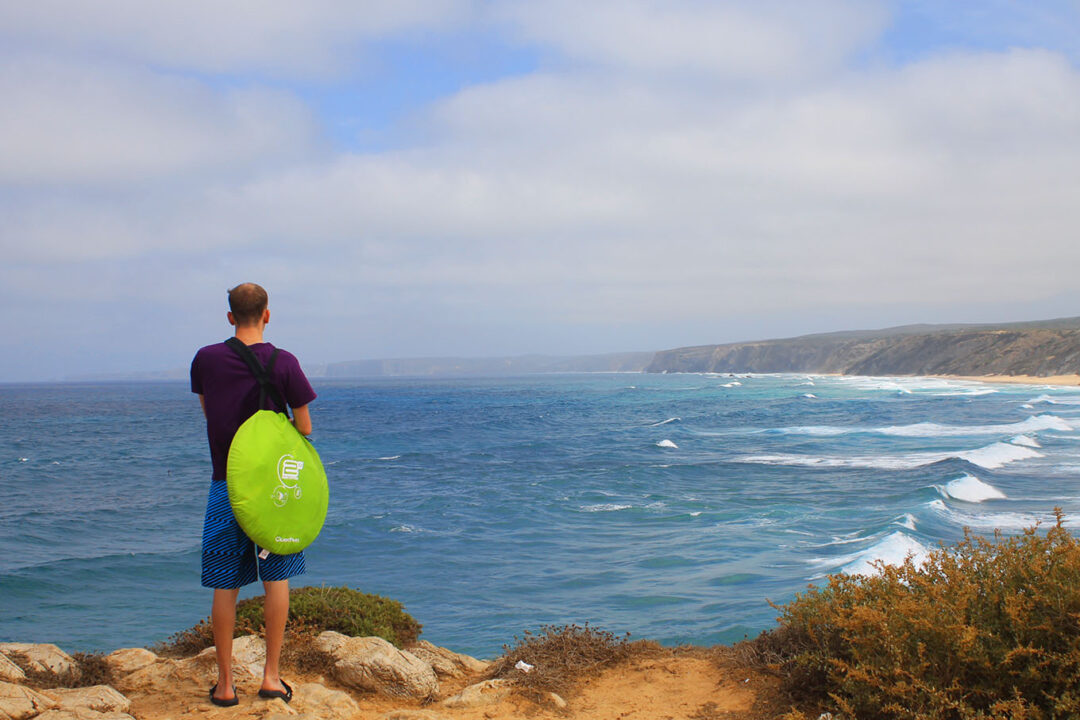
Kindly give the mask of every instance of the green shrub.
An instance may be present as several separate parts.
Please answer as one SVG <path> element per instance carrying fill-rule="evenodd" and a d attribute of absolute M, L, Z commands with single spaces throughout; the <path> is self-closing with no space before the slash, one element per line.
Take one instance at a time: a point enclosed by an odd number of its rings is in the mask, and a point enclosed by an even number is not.
<path fill-rule="evenodd" d="M 895 568 L 879 564 L 877 577 L 832 575 L 825 587 L 810 589 L 782 608 L 777 630 L 756 641 L 766 655 L 780 658 L 787 690 L 801 700 L 826 704 L 850 718 L 942 719 L 1001 718 L 1045 720 L 1080 717 L 1080 543 L 1062 526 L 1062 513 L 1055 509 L 1057 523 L 1042 535 L 1035 526 L 1018 537 L 986 539 L 967 534 L 958 545 L 933 552 L 921 567 L 910 560 Z"/>
<path fill-rule="evenodd" d="M 414 643 L 420 635 L 422 627 L 397 601 L 344 587 L 331 587 L 321 586 L 290 589 L 290 605 L 287 632 L 292 639 L 315 636 L 324 631 L 331 630 L 347 635 L 360 637 L 373 636 L 381 637 L 399 647 Z M 185 656 L 194 654 L 214 644 L 211 626 L 208 620 L 204 620 L 195 626 L 175 634 L 166 642 L 156 647 L 156 651 L 163 654 Z M 260 632 L 264 624 L 263 609 L 264 596 L 258 596 L 238 602 L 234 637 Z"/>

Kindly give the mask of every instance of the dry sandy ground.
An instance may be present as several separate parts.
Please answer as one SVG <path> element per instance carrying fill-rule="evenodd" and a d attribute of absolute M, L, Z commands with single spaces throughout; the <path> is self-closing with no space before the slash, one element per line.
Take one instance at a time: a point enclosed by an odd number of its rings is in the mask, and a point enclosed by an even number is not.
<path fill-rule="evenodd" d="M 784 708 L 768 703 L 775 694 L 776 680 L 770 676 L 747 672 L 718 661 L 707 649 L 688 649 L 631 660 L 582 682 L 574 692 L 566 692 L 567 708 L 560 710 L 550 705 L 539 705 L 515 693 L 489 706 L 450 710 L 437 702 L 426 705 L 374 695 L 351 693 L 361 709 L 355 720 L 378 720 L 397 710 L 413 711 L 399 716 L 403 720 L 493 720 L 497 718 L 528 718 L 534 720 L 565 720 L 572 718 L 607 720 L 761 720 L 782 714 Z M 218 708 L 206 701 L 207 688 L 197 687 L 193 681 L 183 682 L 166 693 L 130 694 L 132 714 L 140 720 L 260 720 L 281 713 L 295 712 L 302 707 L 287 707 L 280 700 L 268 701 L 257 698 L 258 683 L 254 681 L 238 686 L 241 702 L 234 708 Z M 442 695 L 446 697 L 483 678 L 472 677 L 442 683 Z M 294 689 L 304 682 L 320 682 L 335 688 L 333 683 L 317 677 L 288 677 Z"/>
<path fill-rule="evenodd" d="M 952 375 L 934 376 L 943 378 L 991 383 L 1004 383 L 1034 385 L 1061 386 L 1080 386 L 1080 375 L 1074 374 L 1072 375 L 1065 375 L 1041 377 L 1025 375 L 998 375 L 976 376 L 956 376 Z"/>

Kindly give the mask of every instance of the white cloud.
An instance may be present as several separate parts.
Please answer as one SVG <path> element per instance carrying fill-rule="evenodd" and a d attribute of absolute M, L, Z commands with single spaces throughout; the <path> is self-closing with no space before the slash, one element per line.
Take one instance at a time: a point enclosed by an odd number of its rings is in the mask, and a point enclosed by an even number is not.
<path fill-rule="evenodd" d="M 152 3 L 138 0 L 100 0 L 90 3 L 73 0 L 36 0 L 32 2 L 0 2 L 0 35 L 7 47 L 72 52 L 213 73 L 244 73 L 324 76 L 345 70 L 364 42 L 410 30 L 446 27 L 464 19 L 470 8 L 469 0 L 396 0 L 389 2 L 354 0 L 212 0 L 166 0 Z"/>
<path fill-rule="evenodd" d="M 197 81 L 114 65 L 89 64 L 23 56 L 0 66 L 0 183 L 15 185 L 52 184 L 82 184 L 104 186 L 120 183 L 142 184 L 168 177 L 193 180 L 209 170 L 232 173 L 240 170 L 268 166 L 309 154 L 317 141 L 318 129 L 309 110 L 286 93 L 256 88 L 216 91 Z"/>
<path fill-rule="evenodd" d="M 497 14 L 521 33 L 525 38 L 554 48 L 569 57 L 627 71 L 700 72 L 738 79 L 788 79 L 834 67 L 853 51 L 867 44 L 882 28 L 887 17 L 882 3 L 827 0 L 812 3 L 783 0 L 597 0 L 586 2 L 568 0 L 504 2 Z"/>
<path fill-rule="evenodd" d="M 0 242 L 9 297 L 46 298 L 56 281 L 106 307 L 148 297 L 178 307 L 243 279 L 265 280 L 281 307 L 303 310 L 304 331 L 323 359 L 477 350 L 479 353 L 562 350 L 527 344 L 531 332 L 582 337 L 575 350 L 650 347 L 637 340 L 624 346 L 584 347 L 593 329 L 713 328 L 752 315 L 813 317 L 820 307 L 1000 307 L 1070 296 L 1073 280 L 1064 270 L 1080 262 L 1075 168 L 1080 165 L 1080 73 L 1062 54 L 1039 49 L 931 54 L 902 68 L 843 61 L 877 31 L 878 13 L 838 2 L 814 4 L 815 18 L 783 4 L 599 2 L 594 18 L 561 1 L 509 6 L 500 18 L 557 55 L 542 71 L 465 89 L 414 114 L 416 136 L 392 150 L 332 153 L 322 145 L 313 112 L 277 91 L 215 89 L 208 81 L 131 67 L 34 56 L 0 68 Z M 270 62 L 248 49 L 225 64 Z M 739 46 L 740 38 L 771 38 L 765 48 Z"/>

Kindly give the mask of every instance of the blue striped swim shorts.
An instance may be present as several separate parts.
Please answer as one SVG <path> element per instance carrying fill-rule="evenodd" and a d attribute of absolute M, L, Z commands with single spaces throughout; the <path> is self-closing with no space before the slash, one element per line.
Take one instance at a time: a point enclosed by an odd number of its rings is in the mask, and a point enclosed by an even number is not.
<path fill-rule="evenodd" d="M 262 553 L 246 535 L 237 523 L 229 501 L 226 481 L 211 481 L 202 538 L 202 586 L 220 589 L 235 589 L 260 579 L 265 582 L 283 580 L 305 573 L 305 560 L 303 552 L 287 555 L 268 553 L 265 558 L 259 557 Z"/>

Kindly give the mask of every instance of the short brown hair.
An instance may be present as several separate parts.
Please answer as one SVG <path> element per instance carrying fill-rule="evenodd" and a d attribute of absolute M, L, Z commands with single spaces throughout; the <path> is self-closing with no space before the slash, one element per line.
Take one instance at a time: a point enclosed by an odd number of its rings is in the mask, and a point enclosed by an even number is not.
<path fill-rule="evenodd" d="M 228 291 L 228 302 L 236 325 L 253 325 L 258 323 L 268 305 L 268 294 L 262 287 L 254 283 L 242 283 Z"/>

